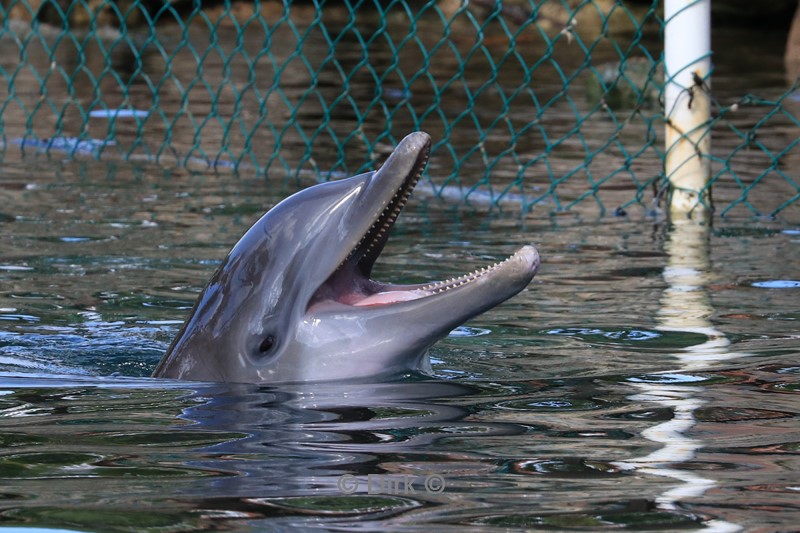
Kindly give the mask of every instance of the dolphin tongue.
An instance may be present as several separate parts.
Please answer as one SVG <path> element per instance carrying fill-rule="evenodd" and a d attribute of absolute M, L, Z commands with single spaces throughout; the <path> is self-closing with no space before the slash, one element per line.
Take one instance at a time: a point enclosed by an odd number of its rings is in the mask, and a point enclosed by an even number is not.
<path fill-rule="evenodd" d="M 389 304 L 398 302 L 418 299 L 432 294 L 431 292 L 422 290 L 399 290 L 395 291 L 386 291 L 373 294 L 352 304 L 355 306 L 376 306 Z"/>

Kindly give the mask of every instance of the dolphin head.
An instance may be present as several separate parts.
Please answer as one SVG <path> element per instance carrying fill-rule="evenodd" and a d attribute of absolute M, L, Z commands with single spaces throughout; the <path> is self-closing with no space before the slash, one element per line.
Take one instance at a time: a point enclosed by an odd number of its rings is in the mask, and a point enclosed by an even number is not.
<path fill-rule="evenodd" d="M 203 291 L 183 327 L 154 372 L 154 376 L 193 380 L 266 383 L 368 378 L 396 375 L 429 367 L 426 350 L 456 326 L 518 293 L 532 280 L 540 261 L 534 246 L 524 246 L 505 261 L 450 280 L 412 285 L 397 285 L 371 279 L 372 268 L 387 241 L 390 230 L 426 166 L 431 144 L 428 134 L 417 132 L 404 138 L 379 171 L 309 187 L 280 202 L 253 225 L 228 254 Z"/>

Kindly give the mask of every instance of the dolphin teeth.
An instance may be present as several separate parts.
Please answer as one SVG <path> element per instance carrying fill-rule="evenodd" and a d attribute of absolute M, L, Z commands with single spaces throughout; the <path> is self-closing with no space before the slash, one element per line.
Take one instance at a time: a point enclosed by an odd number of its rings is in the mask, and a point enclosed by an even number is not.
<path fill-rule="evenodd" d="M 399 187 L 388 201 L 382 205 L 378 215 L 371 226 L 345 260 L 360 262 L 377 248 L 380 248 L 385 240 L 387 233 L 395 222 L 411 195 L 415 186 L 419 181 L 429 160 L 430 154 L 427 150 L 420 154 L 423 158 L 416 167 L 416 172 L 408 177 L 404 184 Z M 431 283 L 430 288 L 437 285 Z"/>
<path fill-rule="evenodd" d="M 420 288 L 420 290 L 433 294 L 441 294 L 450 290 L 470 284 L 493 272 L 519 255 L 519 250 L 502 261 L 496 262 L 490 265 L 480 267 L 466 274 L 456 277 L 446 279 L 442 281 L 432 282 Z"/>

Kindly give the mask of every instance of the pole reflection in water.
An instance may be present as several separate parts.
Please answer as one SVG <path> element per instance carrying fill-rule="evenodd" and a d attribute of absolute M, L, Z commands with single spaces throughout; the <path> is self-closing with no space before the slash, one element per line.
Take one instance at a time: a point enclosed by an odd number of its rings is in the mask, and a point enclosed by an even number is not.
<path fill-rule="evenodd" d="M 699 475 L 693 471 L 680 469 L 680 464 L 694 460 L 697 451 L 706 444 L 702 440 L 689 437 L 688 433 L 696 424 L 695 411 L 705 404 L 703 397 L 704 387 L 695 383 L 702 382 L 705 378 L 690 373 L 711 368 L 712 363 L 743 357 L 749 354 L 730 352 L 730 340 L 710 322 L 713 309 L 707 290 L 712 278 L 709 251 L 709 226 L 707 222 L 687 218 L 673 221 L 665 248 L 669 258 L 663 274 L 667 285 L 662 297 L 658 329 L 663 331 L 680 332 L 704 335 L 708 340 L 674 353 L 679 366 L 673 371 L 642 376 L 628 380 L 641 391 L 629 398 L 634 401 L 650 402 L 672 409 L 672 419 L 645 430 L 642 436 L 663 446 L 648 455 L 621 462 L 619 466 L 643 473 L 673 478 L 683 483 L 663 493 L 656 498 L 656 505 L 665 510 L 675 510 L 681 500 L 699 497 L 716 484 L 715 480 Z M 706 521 L 707 531 L 730 532 L 742 530 L 741 526 L 720 520 Z"/>

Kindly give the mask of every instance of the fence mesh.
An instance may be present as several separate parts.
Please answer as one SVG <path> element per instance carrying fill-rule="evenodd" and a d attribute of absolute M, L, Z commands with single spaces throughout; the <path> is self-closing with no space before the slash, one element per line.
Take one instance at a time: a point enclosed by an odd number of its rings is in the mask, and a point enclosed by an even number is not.
<path fill-rule="evenodd" d="M 435 144 L 428 175 L 430 192 L 462 201 L 561 210 L 588 204 L 620 213 L 637 204 L 649 208 L 665 188 L 663 165 L 662 52 L 663 12 L 657 0 L 647 4 L 607 0 L 429 1 L 392 0 L 277 2 L 208 2 L 173 0 L 86 0 L 80 1 L 4 0 L 0 13 L 0 108 L 1 154 L 6 161 L 22 156 L 118 158 L 194 168 L 265 174 L 270 177 L 329 179 L 373 169 L 403 134 L 420 129 L 431 133 Z M 714 78 L 713 179 L 717 210 L 774 215 L 792 206 L 800 196 L 798 175 L 798 100 L 794 86 L 774 88 L 758 97 L 739 85 L 730 89 Z"/>

